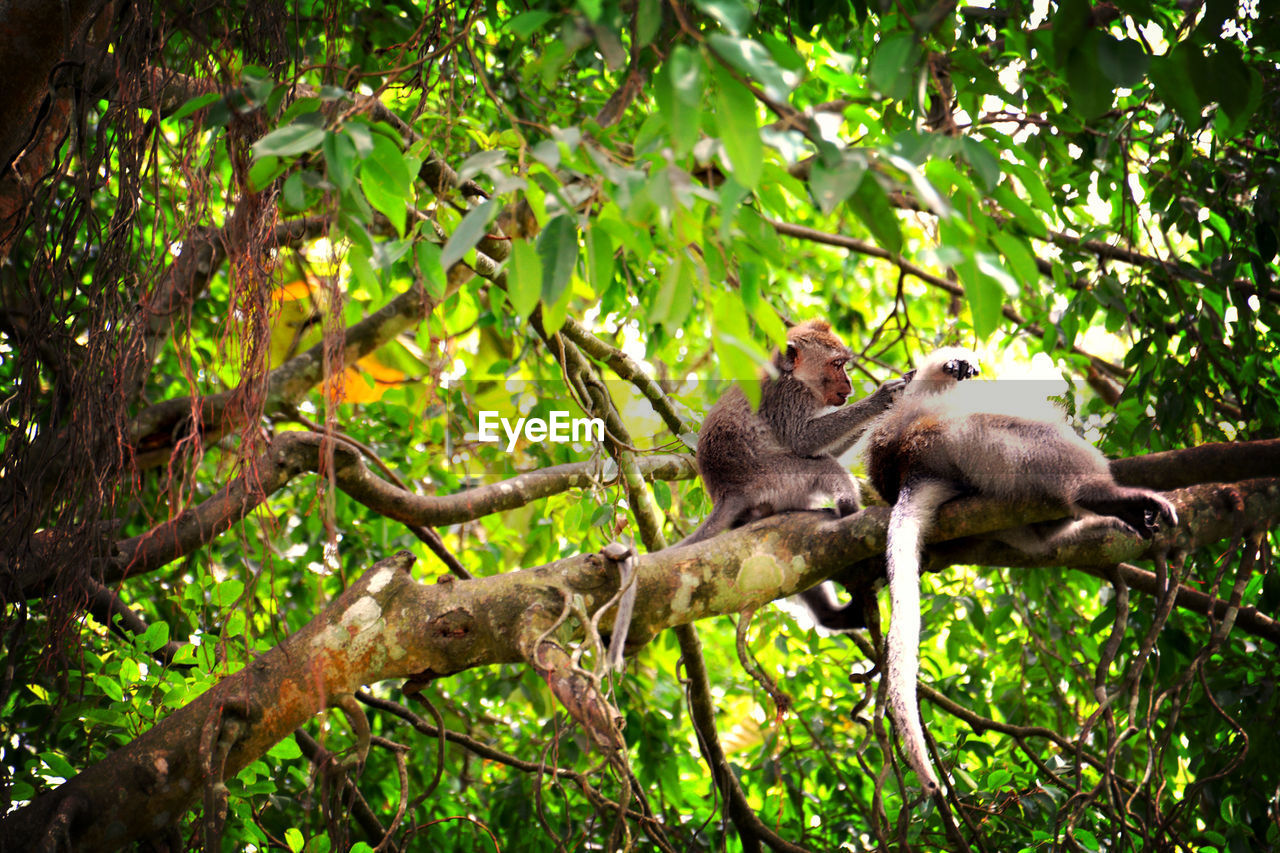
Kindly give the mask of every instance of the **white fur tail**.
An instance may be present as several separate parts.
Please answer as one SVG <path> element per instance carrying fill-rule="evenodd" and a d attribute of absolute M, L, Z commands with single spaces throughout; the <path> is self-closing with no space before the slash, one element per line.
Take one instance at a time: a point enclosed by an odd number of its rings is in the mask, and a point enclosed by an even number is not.
<path fill-rule="evenodd" d="M 920 560 L 924 537 L 934 522 L 939 506 L 956 494 L 948 484 L 936 481 L 924 481 L 903 488 L 891 512 L 887 546 L 887 568 L 892 613 L 887 638 L 886 669 L 888 711 L 909 763 L 916 772 L 926 793 L 931 795 L 939 791 L 939 783 L 929 759 L 921 723 L 917 694 L 921 621 L 920 584 Z"/>

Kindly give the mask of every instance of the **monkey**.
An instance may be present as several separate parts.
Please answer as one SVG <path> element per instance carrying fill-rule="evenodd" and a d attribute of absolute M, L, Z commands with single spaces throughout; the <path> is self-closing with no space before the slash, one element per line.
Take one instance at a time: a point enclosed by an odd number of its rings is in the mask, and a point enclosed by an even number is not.
<path fill-rule="evenodd" d="M 854 445 L 869 422 L 889 408 L 906 382 L 896 378 L 884 383 L 868 397 L 849 406 L 844 405 L 853 390 L 845 366 L 853 354 L 832 331 L 828 322 L 816 318 L 789 328 L 785 349 L 774 353 L 771 374 L 763 380 L 759 409 L 754 411 L 742 390 L 735 385 L 716 403 L 705 418 L 698 437 L 697 464 L 702 483 L 713 504 L 712 513 L 679 546 L 702 541 L 721 532 L 776 513 L 817 508 L 820 498 L 832 499 L 837 517 L 844 517 L 862 508 L 858 481 L 835 459 Z M 861 617 L 859 608 L 836 608 L 824 589 L 817 587 L 800 593 L 817 623 L 837 631 L 855 627 L 848 620 Z"/>
<path fill-rule="evenodd" d="M 1163 522 L 1175 527 L 1179 518 L 1172 504 L 1154 491 L 1117 485 L 1101 452 L 1074 432 L 1063 419 L 1037 419 L 1000 411 L 989 396 L 966 394 L 964 381 L 980 373 L 976 355 L 960 348 L 944 348 L 927 357 L 919 368 L 904 376 L 908 383 L 895 405 L 869 426 L 861 446 L 871 484 L 892 507 L 888 526 L 886 556 L 891 609 L 884 668 L 888 711 L 909 762 L 927 794 L 937 794 L 940 785 L 927 755 L 916 693 L 920 623 L 919 569 L 923 542 L 942 504 L 956 497 L 978 495 L 1009 501 L 1056 500 L 1075 513 L 1096 513 L 1085 522 L 1063 525 L 1043 536 L 1041 525 L 1006 530 L 1009 543 L 1025 548 L 1031 539 L 1045 552 L 1084 532 L 1080 525 L 1091 521 L 1149 539 Z"/>

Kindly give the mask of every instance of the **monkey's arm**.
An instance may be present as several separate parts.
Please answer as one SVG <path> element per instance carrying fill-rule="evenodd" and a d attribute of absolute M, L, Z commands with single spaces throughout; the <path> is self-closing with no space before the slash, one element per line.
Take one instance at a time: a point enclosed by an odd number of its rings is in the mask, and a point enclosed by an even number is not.
<path fill-rule="evenodd" d="M 785 438 L 794 452 L 802 456 L 814 456 L 825 453 L 838 457 L 852 447 L 861 436 L 872 419 L 886 410 L 906 385 L 903 379 L 893 379 L 883 384 L 871 395 L 855 403 L 843 407 L 834 412 L 812 418 L 802 424 L 794 435 Z"/>

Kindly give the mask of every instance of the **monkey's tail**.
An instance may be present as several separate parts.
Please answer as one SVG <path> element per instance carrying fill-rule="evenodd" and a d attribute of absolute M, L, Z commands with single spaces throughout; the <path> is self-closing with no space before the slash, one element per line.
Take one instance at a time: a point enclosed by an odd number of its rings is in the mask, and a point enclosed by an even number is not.
<path fill-rule="evenodd" d="M 925 480 L 902 489 L 891 513 L 887 539 L 887 568 L 892 613 L 886 640 L 886 677 L 888 710 L 909 763 L 916 772 L 926 793 L 931 795 L 939 791 L 939 783 L 929 759 L 921 722 L 917 693 L 921 621 L 920 584 L 920 560 L 924 537 L 934 522 L 939 507 L 956 493 L 946 483 Z"/>
<path fill-rule="evenodd" d="M 727 501 L 714 506 L 712 511 L 702 523 L 688 536 L 677 543 L 674 547 L 696 543 L 712 537 L 732 526 L 738 513 L 737 509 L 730 509 Z"/>

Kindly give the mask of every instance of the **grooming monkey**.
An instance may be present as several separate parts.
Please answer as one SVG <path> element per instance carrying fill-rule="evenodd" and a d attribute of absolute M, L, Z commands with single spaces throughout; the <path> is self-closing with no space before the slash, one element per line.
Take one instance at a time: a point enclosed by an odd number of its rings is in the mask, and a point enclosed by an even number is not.
<path fill-rule="evenodd" d="M 1072 510 L 1098 514 L 1080 521 L 1059 526 L 1046 537 L 1040 525 L 1006 531 L 1010 543 L 1026 549 L 1029 540 L 1044 552 L 1079 536 L 1086 527 L 1107 526 L 1149 538 L 1163 523 L 1177 524 L 1177 512 L 1167 500 L 1152 491 L 1116 485 L 1105 457 L 1061 420 L 1040 420 L 994 410 L 990 399 L 967 393 L 962 381 L 979 373 L 976 355 L 964 349 L 949 348 L 934 352 L 913 374 L 899 401 L 868 429 L 865 446 L 869 480 L 892 507 L 886 550 L 892 614 L 886 640 L 885 673 L 889 712 L 907 757 L 927 793 L 934 794 L 940 786 L 927 755 L 916 694 L 920 624 L 919 569 L 923 539 L 935 521 L 940 505 L 955 497 L 978 495 L 1009 501 L 1056 500 Z"/>
<path fill-rule="evenodd" d="M 775 353 L 772 362 L 776 374 L 764 380 L 759 408 L 754 411 L 742 391 L 735 386 L 718 401 L 705 418 L 698 438 L 697 463 L 703 484 L 714 505 L 710 516 L 679 545 L 702 541 L 727 529 L 777 513 L 818 508 L 821 498 L 833 499 L 837 515 L 843 517 L 860 509 L 859 484 L 835 458 L 853 446 L 871 420 L 885 411 L 905 385 L 902 379 L 889 380 L 868 397 L 847 407 L 843 405 L 853 390 L 845 368 L 852 354 L 823 320 L 811 320 L 788 329 L 786 350 Z M 834 607 L 825 590 L 816 588 L 800 593 L 820 625 L 835 629 L 854 627 L 840 618 L 847 612 Z"/>

